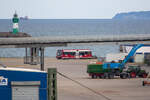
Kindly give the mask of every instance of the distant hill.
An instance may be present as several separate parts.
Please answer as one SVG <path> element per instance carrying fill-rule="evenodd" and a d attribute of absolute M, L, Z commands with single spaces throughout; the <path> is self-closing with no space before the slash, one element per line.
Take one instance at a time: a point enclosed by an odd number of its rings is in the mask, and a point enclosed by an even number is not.
<path fill-rule="evenodd" d="M 150 11 L 142 11 L 138 12 L 133 12 L 123 13 L 119 13 L 115 15 L 112 19 L 150 19 Z"/>

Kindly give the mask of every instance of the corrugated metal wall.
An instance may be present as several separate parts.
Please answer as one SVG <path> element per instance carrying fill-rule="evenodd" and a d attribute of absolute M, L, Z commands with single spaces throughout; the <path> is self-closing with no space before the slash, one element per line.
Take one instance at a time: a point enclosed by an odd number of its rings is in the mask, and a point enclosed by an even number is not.
<path fill-rule="evenodd" d="M 37 86 L 13 86 L 12 89 L 12 100 L 39 100 L 39 87 Z"/>

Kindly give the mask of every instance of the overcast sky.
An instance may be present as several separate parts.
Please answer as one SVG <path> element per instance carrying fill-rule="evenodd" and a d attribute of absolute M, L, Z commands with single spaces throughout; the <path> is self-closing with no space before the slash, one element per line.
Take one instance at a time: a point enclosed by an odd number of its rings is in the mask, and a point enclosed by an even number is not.
<path fill-rule="evenodd" d="M 121 12 L 138 11 L 149 11 L 150 9 L 150 0 L 0 0 L 0 18 L 11 18 L 15 11 L 16 10 L 19 16 L 29 16 L 29 18 L 44 19 L 87 19 L 104 19 L 111 18 L 117 13 Z"/>

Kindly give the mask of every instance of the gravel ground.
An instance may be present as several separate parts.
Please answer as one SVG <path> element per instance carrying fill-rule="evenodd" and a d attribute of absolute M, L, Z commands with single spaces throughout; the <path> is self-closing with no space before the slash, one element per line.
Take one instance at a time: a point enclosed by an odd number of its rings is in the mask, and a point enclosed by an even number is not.
<path fill-rule="evenodd" d="M 96 61 L 95 59 L 87 59 L 85 60 L 81 59 L 75 60 L 77 59 L 71 60 L 58 60 L 54 58 L 46 58 L 45 61 L 45 70 L 47 70 L 47 68 L 57 68 L 58 71 L 75 80 L 88 87 L 98 93 L 99 94 L 96 94 L 88 89 L 81 86 L 72 81 L 65 78 L 59 75 L 57 75 L 58 87 L 58 100 L 109 100 L 150 100 L 150 86 L 147 86 L 143 87 L 142 85 L 142 81 L 147 79 L 140 78 L 128 79 L 120 79 L 116 77 L 115 79 L 91 79 L 86 72 L 86 68 L 88 63 Z M 27 68 L 40 69 L 40 67 L 39 65 L 35 66 L 36 65 L 32 66 L 23 64 L 23 59 L 19 58 L 0 58 L 0 60 L 1 62 L 9 67 L 20 67 Z M 150 71 L 150 67 L 146 67 L 147 71 Z M 101 94 L 103 95 L 98 95 Z"/>

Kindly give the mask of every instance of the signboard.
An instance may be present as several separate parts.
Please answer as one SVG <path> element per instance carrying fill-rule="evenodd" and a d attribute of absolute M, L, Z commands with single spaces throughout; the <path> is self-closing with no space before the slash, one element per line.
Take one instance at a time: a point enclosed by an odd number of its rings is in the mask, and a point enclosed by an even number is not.
<path fill-rule="evenodd" d="M 4 86 L 8 85 L 8 79 L 3 77 L 4 76 L 0 76 L 0 86 Z"/>

